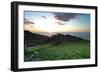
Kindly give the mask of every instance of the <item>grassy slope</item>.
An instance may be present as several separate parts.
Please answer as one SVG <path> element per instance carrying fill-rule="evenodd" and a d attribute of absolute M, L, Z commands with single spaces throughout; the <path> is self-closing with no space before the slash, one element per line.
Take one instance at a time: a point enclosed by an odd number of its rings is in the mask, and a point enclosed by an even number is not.
<path fill-rule="evenodd" d="M 48 60 L 57 60 L 72 59 L 83 59 L 90 58 L 90 42 L 85 40 L 81 40 L 72 42 L 70 41 L 66 42 L 56 45 L 43 45 L 42 47 L 30 49 L 28 52 L 28 50 L 26 51 L 25 49 L 25 54 L 24 52 L 25 56 L 25 61 L 33 61 Z"/>

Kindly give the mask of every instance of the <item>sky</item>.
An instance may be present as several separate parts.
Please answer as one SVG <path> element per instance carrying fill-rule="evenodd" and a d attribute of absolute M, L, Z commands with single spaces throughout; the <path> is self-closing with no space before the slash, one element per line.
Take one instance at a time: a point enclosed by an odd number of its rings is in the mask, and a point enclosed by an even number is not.
<path fill-rule="evenodd" d="M 29 31 L 32 32 L 50 32 L 48 33 L 57 32 L 90 32 L 90 14 L 80 13 L 69 13 L 65 12 L 67 13 L 53 12 L 45 12 L 29 11 L 24 11 L 24 24 L 25 28 L 24 29 Z"/>

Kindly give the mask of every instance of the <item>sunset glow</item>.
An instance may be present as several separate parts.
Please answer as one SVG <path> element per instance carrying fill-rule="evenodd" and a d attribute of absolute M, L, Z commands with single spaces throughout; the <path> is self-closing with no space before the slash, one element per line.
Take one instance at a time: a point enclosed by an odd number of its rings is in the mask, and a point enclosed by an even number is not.
<path fill-rule="evenodd" d="M 85 22 L 81 20 L 85 20 L 85 17 L 84 16 L 88 17 L 87 16 L 89 15 L 85 15 L 83 16 L 81 15 L 80 17 L 83 17 L 81 18 L 79 20 L 79 13 L 75 19 L 75 15 L 74 18 L 69 21 L 68 17 L 67 19 L 66 17 L 67 21 L 60 20 L 60 18 L 58 19 L 55 17 L 54 16 L 52 13 L 48 13 L 36 12 L 38 13 L 34 12 L 26 12 L 25 17 L 26 21 L 31 22 L 26 24 L 25 22 L 25 28 L 23 29 L 33 32 L 50 32 L 48 33 L 57 32 L 89 32 L 90 30 L 89 26 L 89 22 Z M 72 15 L 69 17 L 72 18 Z"/>

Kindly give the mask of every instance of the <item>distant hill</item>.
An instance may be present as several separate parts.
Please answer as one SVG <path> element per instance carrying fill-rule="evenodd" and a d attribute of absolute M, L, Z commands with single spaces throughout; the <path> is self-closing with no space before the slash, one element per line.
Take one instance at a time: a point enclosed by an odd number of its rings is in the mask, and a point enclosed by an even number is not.
<path fill-rule="evenodd" d="M 48 36 L 38 34 L 32 33 L 28 31 L 24 31 L 24 43 L 25 47 L 24 45 L 25 48 L 30 47 L 32 47 L 38 45 L 46 44 L 50 43 L 59 44 L 64 42 L 71 41 L 84 40 L 82 38 L 70 35 L 64 35 L 59 33 L 50 37 Z"/>

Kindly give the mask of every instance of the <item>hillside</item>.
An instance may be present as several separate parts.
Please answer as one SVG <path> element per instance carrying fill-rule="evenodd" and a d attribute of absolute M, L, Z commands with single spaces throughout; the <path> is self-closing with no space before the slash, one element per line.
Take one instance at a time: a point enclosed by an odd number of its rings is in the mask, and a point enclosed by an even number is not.
<path fill-rule="evenodd" d="M 67 59 L 65 60 L 72 59 L 85 59 L 90 58 L 90 42 L 89 40 L 85 40 L 81 38 L 75 36 L 67 35 L 59 34 L 59 33 L 56 35 L 54 35 L 50 37 L 42 35 L 32 33 L 28 31 L 25 31 L 24 34 L 25 47 L 24 54 L 24 61 L 37 61 L 52 60 L 63 60 Z"/>
<path fill-rule="evenodd" d="M 81 40 L 83 39 L 75 36 L 68 35 L 64 35 L 59 33 L 56 35 L 51 36 L 51 37 L 38 34 L 32 33 L 28 31 L 24 31 L 24 40 L 25 48 L 30 47 L 36 46 L 39 45 L 51 43 L 58 44 L 69 41 L 74 41 Z"/>

